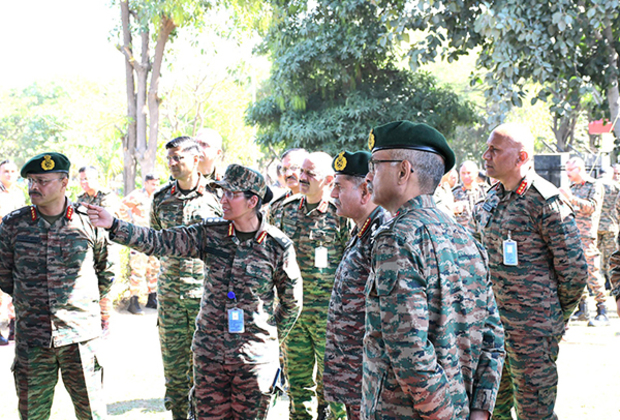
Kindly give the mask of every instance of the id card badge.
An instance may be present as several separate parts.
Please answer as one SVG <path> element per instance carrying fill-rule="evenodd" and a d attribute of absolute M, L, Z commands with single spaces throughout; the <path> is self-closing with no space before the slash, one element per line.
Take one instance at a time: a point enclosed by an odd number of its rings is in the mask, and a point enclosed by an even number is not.
<path fill-rule="evenodd" d="M 518 261 L 517 244 L 514 240 L 508 239 L 503 242 L 503 261 L 504 265 L 509 266 L 518 266 Z"/>
<path fill-rule="evenodd" d="M 323 246 L 318 246 L 320 247 L 315 248 L 315 267 L 318 268 L 327 268 L 328 266 L 328 252 L 327 248 Z"/>
<path fill-rule="evenodd" d="M 243 309 L 235 308 L 228 309 L 228 333 L 245 333 L 244 322 L 244 313 Z"/>

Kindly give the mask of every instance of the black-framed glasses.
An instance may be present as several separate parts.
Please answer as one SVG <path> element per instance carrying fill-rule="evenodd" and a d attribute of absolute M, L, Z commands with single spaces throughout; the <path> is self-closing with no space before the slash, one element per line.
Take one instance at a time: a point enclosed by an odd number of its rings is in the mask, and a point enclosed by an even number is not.
<path fill-rule="evenodd" d="M 65 179 L 64 177 L 62 178 L 43 179 L 31 178 L 27 178 L 27 182 L 29 187 L 36 186 L 34 185 L 39 185 L 40 187 L 44 187 L 46 186 L 53 181 L 58 180 Z"/>
<path fill-rule="evenodd" d="M 168 156 L 167 159 L 168 163 L 172 162 L 171 161 L 175 163 L 179 163 L 181 160 L 185 159 L 185 156 L 181 155 L 176 155 L 172 156 Z"/>
<path fill-rule="evenodd" d="M 376 159 L 370 159 L 368 163 L 368 168 L 370 173 L 374 173 L 378 164 L 381 163 L 399 163 L 404 161 L 402 160 L 383 160 L 379 159 L 375 160 Z"/>

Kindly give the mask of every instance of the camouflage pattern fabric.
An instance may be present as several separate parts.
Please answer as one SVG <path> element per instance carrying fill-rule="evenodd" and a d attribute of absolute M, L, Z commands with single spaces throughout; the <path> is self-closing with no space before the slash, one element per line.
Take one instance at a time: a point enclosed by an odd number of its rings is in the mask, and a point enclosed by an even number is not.
<path fill-rule="evenodd" d="M 445 185 L 439 185 L 436 189 L 433 197 L 436 203 L 437 208 L 445 212 L 454 218 L 454 213 L 453 209 L 454 203 L 454 196 L 447 182 Z"/>
<path fill-rule="evenodd" d="M 323 381 L 326 400 L 345 404 L 347 409 L 347 418 L 351 420 L 351 415 L 358 419 L 361 400 L 362 366 L 363 358 L 363 338 L 365 330 L 365 297 L 364 292 L 370 269 L 370 259 L 372 246 L 371 236 L 389 217 L 388 213 L 379 206 L 369 216 L 362 230 L 355 226 L 335 275 L 334 285 L 330 301 L 327 322 Z"/>
<path fill-rule="evenodd" d="M 301 311 L 302 299 L 302 281 L 293 246 L 290 240 L 263 219 L 255 237 L 244 241 L 238 241 L 233 223 L 220 219 L 212 219 L 196 225 L 155 231 L 120 222 L 112 235 L 112 239 L 150 255 L 174 255 L 179 258 L 199 258 L 206 263 L 206 280 L 192 348 L 195 364 L 196 387 L 195 392 L 198 413 L 218 407 L 203 407 L 217 395 L 227 394 L 228 399 L 216 402 L 220 405 L 229 404 L 237 409 L 242 405 L 247 410 L 255 409 L 258 403 L 246 394 L 241 395 L 231 394 L 230 390 L 240 386 L 237 380 L 254 372 L 263 372 L 255 379 L 260 383 L 273 383 L 275 370 L 268 367 L 278 363 L 279 345 L 286 337 Z M 231 371 L 237 364 L 254 365 L 263 365 L 266 369 L 246 367 L 235 373 L 228 392 L 224 392 L 222 383 L 200 376 L 211 368 L 228 378 Z M 238 307 L 244 311 L 245 334 L 228 333 L 228 310 Z"/>
<path fill-rule="evenodd" d="M 268 206 L 266 210 L 267 219 L 270 224 L 276 225 L 277 221 L 281 219 L 282 213 L 282 206 L 285 201 L 293 195 L 292 191 L 288 188 L 283 194 L 271 201 Z"/>
<path fill-rule="evenodd" d="M 423 195 L 406 202 L 394 217 L 377 231 L 371 257 L 371 271 L 366 287 L 366 330 L 364 341 L 363 383 L 361 419 L 467 419 L 473 409 L 493 411 L 504 357 L 504 337 L 488 273 L 486 253 L 464 228 L 436 208 L 432 197 Z"/>
<path fill-rule="evenodd" d="M 619 232 L 618 217 L 618 207 L 620 204 L 617 199 L 620 191 L 620 183 L 605 180 L 601 182 L 604 188 L 604 195 L 601 213 L 601 218 L 599 223 L 597 239 L 597 244 L 601 257 L 601 268 L 603 276 L 607 279 L 609 278 L 609 260 L 612 253 L 617 249 L 617 237 Z"/>
<path fill-rule="evenodd" d="M 17 318 L 15 335 L 16 353 L 14 372 L 21 416 L 30 419 L 48 419 L 59 367 L 74 403 L 78 419 L 92 418 L 88 412 L 98 412 L 102 417 L 106 412 L 100 410 L 100 368 L 96 361 L 94 344 L 101 333 L 100 296 L 105 295 L 111 287 L 113 279 L 113 268 L 108 256 L 108 246 L 105 232 L 92 226 L 84 208 L 67 201 L 67 209 L 63 216 L 51 225 L 41 216 L 35 206 L 20 209 L 5 217 L 0 229 L 0 289 L 13 296 Z"/>
<path fill-rule="evenodd" d="M 129 256 L 130 275 L 129 280 L 130 285 L 129 290 L 131 296 L 138 296 L 142 291 L 143 285 L 146 284 L 147 293 L 156 293 L 157 279 L 160 267 L 159 260 L 155 257 L 150 257 L 132 250 Z M 150 211 L 152 199 L 144 188 L 133 191 L 122 199 L 122 205 L 120 209 L 120 218 L 124 220 L 140 226 L 148 227 L 150 220 Z"/>
<path fill-rule="evenodd" d="M 486 195 L 486 189 L 484 185 L 476 183 L 473 183 L 471 189 L 467 189 L 462 185 L 457 185 L 452 189 L 453 199 L 453 203 L 461 202 L 465 203 L 465 208 L 463 212 L 459 213 L 455 213 L 455 218 L 458 223 L 469 229 L 470 227 L 470 220 L 472 216 L 472 211 L 476 203 L 483 199 Z"/>
<path fill-rule="evenodd" d="M 316 418 L 317 407 L 327 405 L 323 391 L 323 371 L 325 347 L 325 333 L 329 303 L 333 286 L 335 273 L 350 235 L 350 226 L 346 219 L 336 215 L 336 208 L 330 201 L 322 200 L 317 207 L 309 211 L 305 196 L 298 194 L 290 197 L 283 202 L 279 218 L 274 222 L 294 243 L 303 280 L 303 311 L 284 344 L 285 372 L 289 382 L 290 416 L 291 420 Z M 315 252 L 318 247 L 327 247 L 327 268 L 315 268 Z M 331 403 L 330 407 L 334 418 L 342 418 L 345 414 L 343 405 Z M 313 377 L 315 366 L 317 370 L 316 381 Z"/>
<path fill-rule="evenodd" d="M 192 364 L 191 344 L 195 329 L 195 320 L 199 311 L 204 279 L 204 262 L 196 258 L 181 258 L 177 256 L 165 256 L 160 259 L 161 266 L 158 281 L 158 324 L 166 384 L 164 403 L 167 409 L 172 411 L 173 418 L 185 418 L 189 409 L 188 394 L 192 386 L 191 368 Z M 204 219 L 221 215 L 221 207 L 211 188 L 207 186 L 208 180 L 202 177 L 196 189 L 185 195 L 180 191 L 177 180 L 170 182 L 154 193 L 150 216 L 150 226 L 157 230 L 171 228 L 177 226 L 188 226 L 200 222 Z"/>
<path fill-rule="evenodd" d="M 516 334 L 507 331 L 505 340 L 506 356 L 496 405 L 492 415 L 493 420 L 512 420 L 511 410 L 514 404 L 518 419 L 557 419 L 554 409 L 557 394 L 558 376 L 556 363 L 559 351 L 559 343 L 562 336 L 548 336 L 544 337 Z"/>
<path fill-rule="evenodd" d="M 474 218 L 490 258 L 489 268 L 500 315 L 506 334 L 506 361 L 494 416 L 502 416 L 515 406 L 519 418 L 551 418 L 537 416 L 529 417 L 530 411 L 522 412 L 533 393 L 545 393 L 549 405 L 543 409 L 552 413 L 556 395 L 555 388 L 549 387 L 548 381 L 557 376 L 555 359 L 542 355 L 540 347 L 528 355 L 526 344 L 531 343 L 530 349 L 550 339 L 550 347 L 555 346 L 580 298 L 588 276 L 588 270 L 579 232 L 571 208 L 563 201 L 557 188 L 531 170 L 525 177 L 515 191 L 506 191 L 500 182 L 489 191 L 487 198 L 475 207 Z M 517 243 L 518 266 L 506 266 L 503 261 L 503 244 L 509 237 Z M 528 360 L 532 365 L 533 375 L 523 371 L 522 367 Z M 525 347 L 525 353 L 512 352 L 520 345 Z M 539 407 L 538 403 L 531 408 Z"/>
<path fill-rule="evenodd" d="M 117 196 L 113 192 L 98 190 L 93 197 L 85 192 L 77 197 L 77 202 L 96 205 L 104 208 L 114 215 L 119 216 L 121 206 Z M 108 292 L 106 295 L 102 295 L 100 301 L 100 306 L 103 331 L 107 330 L 113 307 L 112 298 Z M 114 273 L 116 278 L 120 276 L 120 248 L 112 244 L 110 245 L 108 250 L 109 254 L 109 259 L 112 260 L 117 271 Z"/>
<path fill-rule="evenodd" d="M 597 245 L 597 235 L 598 229 L 604 197 L 604 189 L 602 184 L 596 180 L 592 179 L 587 179 L 582 183 L 572 183 L 570 188 L 575 197 L 571 202 L 575 212 L 575 217 L 581 236 L 584 252 L 588 266 L 589 275 L 587 283 L 590 290 L 593 294 L 597 303 L 605 303 L 604 288 L 604 281 L 600 270 L 601 264 L 600 254 Z M 582 297 L 584 300 L 588 294 L 584 287 Z"/>
<path fill-rule="evenodd" d="M 97 360 L 97 347 L 99 339 L 92 339 L 83 342 L 50 348 L 31 346 L 21 342 L 16 345 L 15 360 L 12 367 L 16 389 L 19 400 L 19 413 L 21 419 L 36 420 L 46 420 L 50 418 L 55 388 L 58 381 L 58 368 L 61 372 L 63 383 L 73 402 L 75 411 L 75 415 L 78 420 L 105 419 L 107 411 L 103 397 L 102 387 L 103 371 Z"/>
<path fill-rule="evenodd" d="M 620 250 L 616 250 L 611 256 L 609 261 L 610 271 L 611 295 L 615 297 L 617 302 L 620 298 Z"/>

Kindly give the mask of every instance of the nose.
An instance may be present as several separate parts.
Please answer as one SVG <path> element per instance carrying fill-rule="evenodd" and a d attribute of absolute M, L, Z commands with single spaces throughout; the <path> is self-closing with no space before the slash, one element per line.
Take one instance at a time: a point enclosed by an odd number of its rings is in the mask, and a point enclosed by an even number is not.
<path fill-rule="evenodd" d="M 490 156 L 489 149 L 486 149 L 482 156 L 483 160 L 490 160 Z"/>
<path fill-rule="evenodd" d="M 331 198 L 338 199 L 339 196 L 338 187 L 333 187 L 331 191 L 330 196 Z"/>

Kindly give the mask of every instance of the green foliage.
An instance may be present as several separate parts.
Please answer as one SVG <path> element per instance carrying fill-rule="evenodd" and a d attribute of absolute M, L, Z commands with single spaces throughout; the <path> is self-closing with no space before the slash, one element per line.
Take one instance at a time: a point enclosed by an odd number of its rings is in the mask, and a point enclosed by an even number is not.
<path fill-rule="evenodd" d="M 406 119 L 428 122 L 450 137 L 458 124 L 471 124 L 477 120 L 471 105 L 446 88 L 438 86 L 435 78 L 427 73 L 414 74 L 397 68 L 393 42 L 385 42 L 386 26 L 378 17 L 379 11 L 373 2 L 359 0 L 307 2 L 303 1 L 285 2 L 273 0 L 271 4 L 274 10 L 272 25 L 260 51 L 270 52 L 273 62 L 272 75 L 259 100 L 248 109 L 247 121 L 260 127 L 256 141 L 268 148 L 298 147 L 334 152 L 343 148 L 358 149 L 365 147 L 369 130 L 373 126 L 395 120 Z"/>

